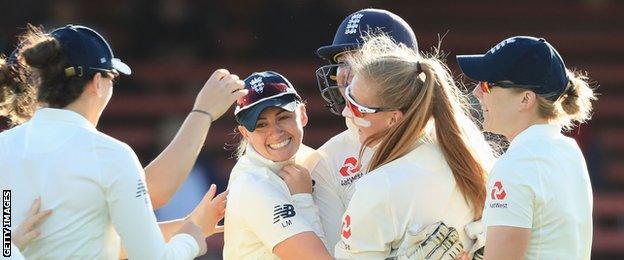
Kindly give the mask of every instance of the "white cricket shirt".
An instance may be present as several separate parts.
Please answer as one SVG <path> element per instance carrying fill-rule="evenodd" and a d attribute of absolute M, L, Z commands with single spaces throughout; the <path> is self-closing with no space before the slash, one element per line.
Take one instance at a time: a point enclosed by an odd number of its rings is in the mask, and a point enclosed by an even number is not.
<path fill-rule="evenodd" d="M 465 234 L 464 227 L 473 221 L 474 212 L 462 195 L 456 183 L 452 173 L 440 149 L 437 144 L 424 143 L 404 156 L 380 167 L 362 177 L 356 185 L 355 192 L 344 215 L 341 233 L 341 239 L 335 247 L 335 257 L 341 259 L 383 259 L 389 256 L 391 251 L 398 248 L 405 234 L 410 227 L 417 225 L 425 227 L 438 221 L 443 221 L 447 226 L 456 228 L 459 233 L 461 241 L 465 248 L 470 248 L 473 243 Z"/>
<path fill-rule="evenodd" d="M 507 226 L 531 229 L 531 236 L 526 259 L 590 259 L 592 236 L 592 212 L 593 196 L 585 159 L 575 140 L 563 135 L 559 126 L 547 124 L 537 124 L 529 127 L 513 139 L 507 151 L 496 163 L 488 181 L 488 194 L 485 206 L 483 221 L 488 226 Z"/>
<path fill-rule="evenodd" d="M 23 221 L 28 210 L 37 196 L 42 197 L 42 209 L 53 209 L 52 215 L 40 225 L 41 236 L 31 242 L 22 253 L 28 259 L 118 259 L 120 248 L 120 235 L 129 259 L 192 259 L 198 254 L 199 248 L 195 240 L 188 234 L 176 235 L 167 245 L 158 227 L 146 189 L 144 171 L 132 149 L 127 145 L 100 132 L 81 115 L 69 110 L 44 108 L 38 110 L 30 121 L 0 134 L 0 187 L 12 190 L 13 222 L 12 228 L 16 228 Z"/>
<path fill-rule="evenodd" d="M 314 181 L 314 189 L 313 193 L 314 199 L 317 204 L 327 243 L 327 247 L 333 255 L 334 246 L 340 241 L 340 232 L 342 224 L 342 218 L 345 211 L 354 192 L 354 188 L 356 183 L 364 174 L 369 161 L 373 153 L 373 149 L 366 149 L 363 155 L 363 158 L 359 158 L 360 144 L 357 134 L 351 130 L 346 130 L 329 140 L 317 150 L 318 161 L 311 171 L 312 177 Z"/>
<path fill-rule="evenodd" d="M 310 155 L 314 153 L 313 149 L 302 145 L 293 159 L 285 162 L 274 162 L 263 157 L 254 150 L 251 145 L 248 145 L 245 154 L 238 161 L 232 171 L 228 186 L 229 191 L 225 217 L 224 248 L 223 255 L 224 259 L 280 259 L 272 253 L 275 246 L 286 239 L 302 232 L 313 231 L 324 243 L 324 237 L 317 209 L 311 194 L 299 194 L 291 195 L 287 185 L 276 173 L 287 164 L 292 162 L 303 165 Z"/>

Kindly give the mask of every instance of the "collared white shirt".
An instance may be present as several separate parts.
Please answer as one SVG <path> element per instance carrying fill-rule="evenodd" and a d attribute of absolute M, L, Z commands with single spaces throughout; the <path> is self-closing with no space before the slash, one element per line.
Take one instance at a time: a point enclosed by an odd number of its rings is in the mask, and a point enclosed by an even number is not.
<path fill-rule="evenodd" d="M 53 209 L 51 216 L 39 226 L 42 235 L 29 244 L 21 253 L 28 259 L 119 259 L 120 235 L 129 259 L 192 259 L 198 254 L 199 248 L 196 241 L 188 234 L 176 235 L 167 245 L 156 222 L 145 183 L 144 171 L 132 149 L 127 145 L 100 132 L 83 116 L 70 110 L 44 108 L 38 110 L 30 121 L 0 134 L 0 187 L 12 190 L 13 222 L 12 228 L 16 228 L 23 221 L 28 210 L 36 198 L 40 196 L 42 200 L 42 209 Z"/>
<path fill-rule="evenodd" d="M 318 157 L 317 163 L 312 167 L 311 174 L 314 181 L 314 188 L 313 195 L 319 209 L 321 222 L 322 222 L 328 248 L 333 255 L 335 245 L 340 241 L 340 233 L 343 215 L 355 190 L 354 188 L 356 183 L 363 175 L 373 153 L 373 149 L 366 149 L 362 157 L 364 158 L 359 158 L 359 154 L 361 145 L 356 131 L 348 129 L 333 137 L 318 149 L 316 154 Z"/>
<path fill-rule="evenodd" d="M 488 194 L 485 206 L 483 221 L 488 226 L 507 226 L 531 229 L 531 236 L 526 259 L 590 259 L 592 236 L 592 211 L 593 197 L 586 164 L 581 151 L 574 139 L 564 136 L 559 126 L 546 124 L 537 124 L 529 127 L 513 139 L 506 153 L 496 162 L 488 182 Z"/>
<path fill-rule="evenodd" d="M 287 164 L 292 162 L 302 165 L 315 150 L 302 145 L 294 158 L 288 161 L 277 163 L 264 158 L 248 145 L 245 154 L 238 160 L 231 173 L 228 187 L 229 191 L 225 219 L 224 248 L 223 255 L 224 259 L 280 259 L 271 252 L 275 246 L 286 239 L 302 232 L 313 231 L 323 242 L 324 236 L 317 208 L 310 194 L 299 194 L 291 195 L 287 185 L 276 173 Z"/>
<path fill-rule="evenodd" d="M 344 215 L 341 233 L 341 239 L 335 247 L 335 256 L 339 259 L 385 259 L 390 255 L 391 251 L 397 249 L 402 241 L 407 230 L 415 226 L 425 227 L 441 220 L 449 226 L 457 229 L 461 241 L 465 248 L 470 248 L 473 243 L 464 232 L 464 227 L 473 221 L 474 213 L 464 198 L 455 181 L 453 174 L 437 144 L 431 143 L 423 143 L 407 154 L 368 173 L 357 182 L 353 196 Z"/>

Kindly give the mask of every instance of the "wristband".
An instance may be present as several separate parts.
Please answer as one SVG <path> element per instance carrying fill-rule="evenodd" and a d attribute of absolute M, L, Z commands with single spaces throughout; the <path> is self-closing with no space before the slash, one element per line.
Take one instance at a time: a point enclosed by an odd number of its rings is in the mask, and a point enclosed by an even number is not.
<path fill-rule="evenodd" d="M 197 109 L 193 109 L 190 113 L 195 112 L 207 115 L 210 119 L 211 124 L 214 120 L 214 118 L 211 113 L 210 113 L 206 111 Z"/>

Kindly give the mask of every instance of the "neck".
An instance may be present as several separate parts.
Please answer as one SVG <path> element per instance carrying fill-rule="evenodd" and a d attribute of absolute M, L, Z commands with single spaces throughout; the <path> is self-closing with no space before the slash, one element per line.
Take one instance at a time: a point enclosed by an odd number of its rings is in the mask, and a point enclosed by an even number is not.
<path fill-rule="evenodd" d="M 512 129 L 511 129 L 504 134 L 507 139 L 511 142 L 516 136 L 531 126 L 538 124 L 548 124 L 549 120 L 541 118 L 533 118 L 533 119 L 522 122 Z"/>
<path fill-rule="evenodd" d="M 88 103 L 80 100 L 77 100 L 75 101 L 64 108 L 65 109 L 75 112 L 83 116 L 84 117 L 95 126 L 97 126 L 102 111 L 98 109 L 95 109 L 93 104 L 86 104 Z"/>

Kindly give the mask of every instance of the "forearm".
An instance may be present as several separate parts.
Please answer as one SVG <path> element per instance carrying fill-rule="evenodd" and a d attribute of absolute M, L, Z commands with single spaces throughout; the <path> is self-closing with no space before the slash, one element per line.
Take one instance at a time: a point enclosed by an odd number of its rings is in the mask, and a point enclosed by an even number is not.
<path fill-rule="evenodd" d="M 175 193 L 187 177 L 194 164 L 206 138 L 207 133 L 211 125 L 211 119 L 206 115 L 198 113 L 190 113 L 185 120 L 172 141 L 145 169 L 146 175 L 146 180 L 153 206 L 156 209 L 165 205 Z"/>
<path fill-rule="evenodd" d="M 179 219 L 163 222 L 159 222 L 158 225 L 163 235 L 165 242 L 168 242 L 177 232 L 182 227 L 185 222 L 184 218 L 180 219 Z M 127 255 L 124 247 L 122 243 L 120 253 L 119 259 L 127 259 Z"/>

